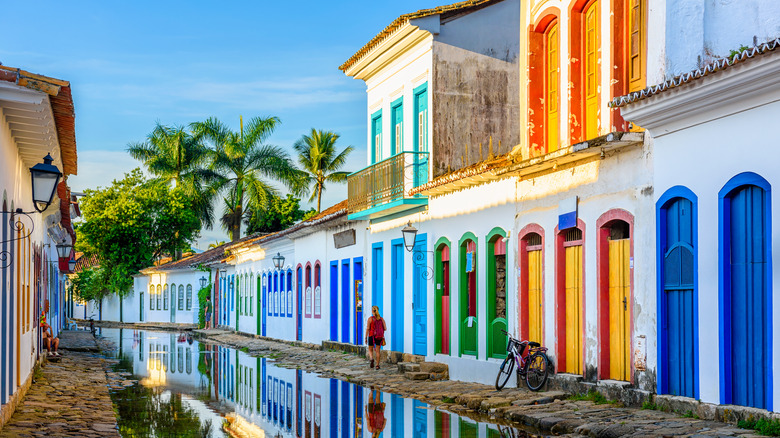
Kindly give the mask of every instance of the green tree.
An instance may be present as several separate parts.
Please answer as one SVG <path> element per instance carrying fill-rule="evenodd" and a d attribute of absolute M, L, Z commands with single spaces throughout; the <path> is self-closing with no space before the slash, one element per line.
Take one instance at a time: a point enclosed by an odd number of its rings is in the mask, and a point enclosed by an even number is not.
<path fill-rule="evenodd" d="M 158 122 L 145 141 L 128 144 L 127 151 L 132 157 L 142 162 L 150 174 L 167 183 L 174 183 L 177 188 L 181 188 L 192 201 L 202 223 L 207 228 L 212 228 L 214 220 L 214 213 L 213 202 L 215 196 L 213 188 L 209 183 L 214 180 L 214 174 L 207 166 L 210 156 L 210 150 L 183 127 L 179 126 L 170 127 L 162 125 Z"/>
<path fill-rule="evenodd" d="M 301 210 L 300 205 L 300 199 L 288 194 L 285 199 L 275 195 L 272 195 L 268 203 L 267 208 L 258 210 L 250 209 L 245 222 L 247 226 L 247 234 L 276 232 L 285 229 L 299 221 L 307 219 L 317 214 L 313 208 L 307 211 Z"/>
<path fill-rule="evenodd" d="M 200 222 L 185 193 L 179 188 L 174 188 L 157 180 L 146 180 L 139 169 L 134 169 L 121 180 L 115 180 L 110 187 L 86 190 L 80 204 L 83 221 L 77 225 L 78 240 L 76 249 L 84 252 L 86 256 L 96 255 L 100 261 L 100 267 L 77 274 L 74 280 L 75 292 L 85 297 L 101 297 L 114 292 L 124 297 L 134 285 L 132 276 L 142 269 L 150 266 L 160 257 L 188 249 L 200 231 Z"/>
<path fill-rule="evenodd" d="M 310 203 L 316 196 L 317 202 L 317 212 L 321 212 L 321 198 L 327 182 L 341 183 L 346 181 L 350 172 L 339 171 L 344 165 L 349 154 L 355 149 L 351 146 L 347 146 L 341 153 L 337 153 L 335 142 L 341 137 L 337 134 L 329 131 L 312 129 L 310 135 L 304 135 L 294 144 L 293 148 L 298 154 L 298 161 L 305 174 L 302 183 L 307 193 L 311 191 Z"/>
<path fill-rule="evenodd" d="M 241 128 L 239 132 L 234 132 L 216 118 L 210 118 L 203 122 L 193 123 L 193 129 L 196 139 L 202 139 L 212 144 L 214 149 L 211 169 L 214 173 L 214 191 L 225 194 L 224 198 L 229 205 L 222 221 L 227 226 L 232 242 L 240 238 L 242 222 L 246 208 L 261 209 L 265 207 L 270 196 L 277 193 L 277 189 L 267 180 L 271 179 L 281 182 L 297 192 L 300 188 L 301 172 L 296 169 L 288 156 L 281 148 L 264 143 L 280 122 L 277 117 L 257 117 L 250 120 L 245 129 L 241 118 Z"/>

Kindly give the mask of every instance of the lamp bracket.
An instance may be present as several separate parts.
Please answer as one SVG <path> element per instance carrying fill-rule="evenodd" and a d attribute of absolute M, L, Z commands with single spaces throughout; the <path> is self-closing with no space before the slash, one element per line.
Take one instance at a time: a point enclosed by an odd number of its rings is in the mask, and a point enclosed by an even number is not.
<path fill-rule="evenodd" d="M 416 249 L 412 249 L 413 264 L 425 269 L 420 273 L 424 280 L 431 280 L 434 276 L 434 269 L 430 266 L 427 265 L 427 254 L 435 254 L 435 251 L 422 250 Z"/>
<path fill-rule="evenodd" d="M 25 212 L 21 209 L 17 209 L 14 211 L 1 211 L 2 214 L 11 214 L 9 221 L 11 236 L 16 236 L 6 240 L 0 241 L 0 245 L 5 246 L 5 244 L 26 239 L 30 237 L 34 229 L 34 223 L 30 215 L 35 212 Z M 5 250 L 0 247 L 0 268 L 5 269 L 13 264 L 13 252 L 10 250 Z M 29 226 L 27 226 L 23 219 L 29 220 Z M 27 233 L 22 235 L 19 233 Z"/>

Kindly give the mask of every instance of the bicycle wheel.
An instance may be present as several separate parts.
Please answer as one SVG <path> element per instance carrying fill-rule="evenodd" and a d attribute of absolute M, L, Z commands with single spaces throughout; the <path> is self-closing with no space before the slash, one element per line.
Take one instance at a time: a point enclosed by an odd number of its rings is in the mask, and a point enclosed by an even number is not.
<path fill-rule="evenodd" d="M 509 353 L 501 365 L 496 379 L 495 388 L 499 391 L 505 386 L 509 379 L 512 373 L 514 366 L 514 355 Z"/>
<path fill-rule="evenodd" d="M 541 352 L 536 352 L 530 357 L 528 359 L 526 366 L 526 383 L 529 389 L 533 391 L 537 391 L 543 387 L 547 380 L 548 376 L 548 359 L 545 353 Z"/>

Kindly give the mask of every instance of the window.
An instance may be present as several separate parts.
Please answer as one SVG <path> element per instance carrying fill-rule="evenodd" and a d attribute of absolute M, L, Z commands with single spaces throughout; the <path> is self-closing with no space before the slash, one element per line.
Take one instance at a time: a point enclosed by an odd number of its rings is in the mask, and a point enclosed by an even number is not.
<path fill-rule="evenodd" d="M 192 285 L 187 285 L 186 294 L 186 309 L 187 311 L 191 311 L 192 309 L 193 295 L 193 289 Z"/>
<path fill-rule="evenodd" d="M 645 88 L 645 72 L 646 58 L 645 54 L 646 38 L 645 21 L 646 23 L 645 0 L 628 0 L 628 13 L 629 17 L 628 36 L 628 66 L 629 88 L 628 92 L 637 91 Z"/>
<path fill-rule="evenodd" d="M 415 151 L 422 152 L 428 152 L 428 102 L 427 83 L 414 89 L 414 108 L 416 116 L 415 133 Z"/>
<path fill-rule="evenodd" d="M 149 310 L 154 310 L 155 296 L 155 287 L 154 285 L 150 285 L 149 296 Z"/>
<path fill-rule="evenodd" d="M 183 285 L 179 285 L 178 294 L 178 300 L 177 298 L 178 304 L 177 306 L 179 311 L 184 310 L 184 304 L 185 306 L 184 299 L 184 287 Z"/>
<path fill-rule="evenodd" d="M 162 286 L 158 284 L 157 289 L 156 304 L 156 308 L 157 310 L 161 310 L 162 308 L 161 304 L 162 290 Z"/>
<path fill-rule="evenodd" d="M 399 98 L 391 104 L 391 125 L 393 128 L 393 135 L 391 144 L 392 154 L 394 155 L 403 151 L 403 99 Z"/>
<path fill-rule="evenodd" d="M 321 289 L 320 285 L 321 275 L 321 269 L 319 261 L 315 262 L 314 275 L 314 308 L 313 313 L 315 318 L 321 318 Z"/>
<path fill-rule="evenodd" d="M 286 289 L 284 284 L 285 282 L 285 275 L 283 271 L 279 275 L 279 288 L 280 306 L 279 304 L 280 310 L 280 316 L 283 317 L 286 315 L 287 305 L 287 294 Z"/>
<path fill-rule="evenodd" d="M 547 152 L 552 152 L 557 150 L 559 145 L 559 116 L 558 112 L 559 102 L 559 48 L 558 23 L 554 22 L 549 27 L 545 35 L 545 60 L 546 84 L 545 88 L 546 92 L 545 108 L 546 116 L 546 138 Z"/>
<path fill-rule="evenodd" d="M 382 121 L 381 110 L 373 114 L 371 118 L 372 148 L 372 154 L 371 159 L 372 164 L 382 160 Z"/>
<path fill-rule="evenodd" d="M 311 279 L 312 281 L 311 265 L 307 264 L 305 271 L 305 316 L 309 319 L 312 315 L 312 296 Z"/>
<path fill-rule="evenodd" d="M 250 281 L 249 285 L 250 291 L 250 315 L 254 316 L 256 284 L 255 279 L 253 272 L 250 276 Z"/>
<path fill-rule="evenodd" d="M 274 307 L 273 298 L 273 287 L 272 274 L 269 273 L 267 277 L 267 308 L 268 316 L 273 316 L 273 305 Z"/>
<path fill-rule="evenodd" d="M 286 283 L 287 287 L 287 311 L 288 317 L 293 317 L 293 293 L 292 289 L 293 285 L 293 277 L 292 270 L 288 268 L 287 275 L 287 279 Z"/>

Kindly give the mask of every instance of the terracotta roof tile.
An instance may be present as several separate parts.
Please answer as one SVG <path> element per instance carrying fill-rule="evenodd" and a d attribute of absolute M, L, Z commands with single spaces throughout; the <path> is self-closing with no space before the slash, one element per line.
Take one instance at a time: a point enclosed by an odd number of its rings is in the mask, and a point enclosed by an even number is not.
<path fill-rule="evenodd" d="M 488 3 L 495 2 L 501 0 L 468 0 L 452 4 L 429 9 L 423 9 L 415 12 L 402 15 L 397 18 L 345 62 L 338 68 L 342 71 L 345 71 L 353 65 L 390 35 L 412 19 L 420 18 L 450 12 L 456 12 L 473 7 L 481 6 Z"/>
<path fill-rule="evenodd" d="M 609 104 L 609 108 L 619 108 L 638 101 L 643 100 L 676 87 L 695 81 L 719 71 L 725 70 L 737 64 L 742 63 L 758 56 L 769 54 L 777 49 L 780 45 L 780 38 L 758 46 L 741 51 L 730 58 L 726 58 L 718 60 L 705 66 L 684 74 L 678 75 L 673 78 L 656 85 L 622 96 L 615 97 Z"/>

